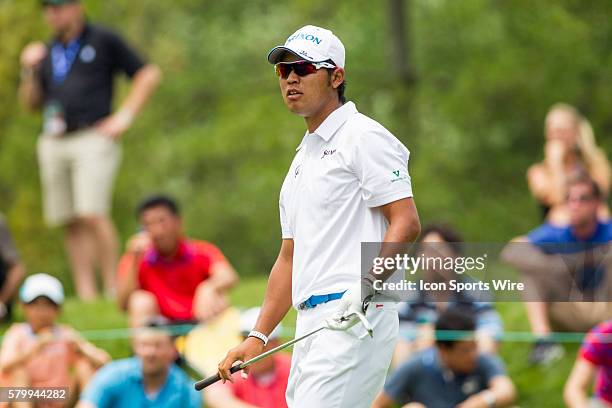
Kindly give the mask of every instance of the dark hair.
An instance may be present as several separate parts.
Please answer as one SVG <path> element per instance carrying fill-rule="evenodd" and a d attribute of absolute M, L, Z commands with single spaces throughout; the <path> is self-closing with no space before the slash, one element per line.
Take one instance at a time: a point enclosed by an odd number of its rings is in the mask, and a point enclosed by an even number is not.
<path fill-rule="evenodd" d="M 166 195 L 159 194 L 150 196 L 142 200 L 137 207 L 136 214 L 139 217 L 146 211 L 152 208 L 163 207 L 167 209 L 174 215 L 180 215 L 180 213 L 178 205 L 174 199 Z"/>
<path fill-rule="evenodd" d="M 474 318 L 467 310 L 459 308 L 448 308 L 440 314 L 436 322 L 435 328 L 436 330 L 436 344 L 438 347 L 451 348 L 456 342 L 461 341 L 462 337 L 469 337 L 475 330 L 476 326 Z M 442 331 L 451 331 L 462 332 L 455 336 L 449 336 L 449 334 L 456 334 L 454 333 L 438 333 Z"/>
<path fill-rule="evenodd" d="M 342 104 L 346 103 L 345 91 L 346 85 L 346 80 L 344 80 L 337 89 L 339 99 Z"/>
<path fill-rule="evenodd" d="M 463 252 L 463 243 L 464 241 L 461 235 L 458 231 L 448 224 L 444 223 L 435 223 L 433 224 L 429 224 L 423 228 L 419 237 L 419 242 L 423 242 L 423 240 L 428 234 L 432 233 L 436 233 L 440 235 L 444 241 L 448 243 L 454 244 L 451 246 L 457 255 L 461 255 Z"/>
<path fill-rule="evenodd" d="M 593 195 L 596 199 L 601 201 L 603 199 L 603 195 L 599 186 L 588 174 L 584 173 L 580 173 L 569 179 L 567 183 L 567 187 L 568 193 L 570 188 L 576 185 L 581 184 L 586 184 L 590 186 Z"/>

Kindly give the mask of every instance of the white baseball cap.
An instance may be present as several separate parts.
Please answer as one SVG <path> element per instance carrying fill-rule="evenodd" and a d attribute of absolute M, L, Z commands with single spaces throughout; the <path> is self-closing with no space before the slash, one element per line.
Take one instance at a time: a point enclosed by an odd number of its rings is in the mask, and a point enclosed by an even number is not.
<path fill-rule="evenodd" d="M 29 303 L 41 296 L 47 297 L 57 305 L 61 305 L 64 301 L 64 292 L 61 282 L 56 278 L 47 274 L 40 273 L 29 276 L 24 282 L 20 290 L 20 298 L 22 302 Z"/>
<path fill-rule="evenodd" d="M 299 29 L 295 33 L 288 37 L 284 45 L 273 48 L 268 55 L 268 61 L 272 64 L 278 63 L 280 59 L 285 52 L 290 52 L 298 57 L 311 62 L 322 62 L 330 60 L 338 67 L 344 68 L 345 64 L 345 50 L 344 46 L 340 40 L 332 31 L 319 27 L 311 25 L 307 25 Z"/>
<path fill-rule="evenodd" d="M 262 309 L 258 307 L 254 307 L 246 310 L 241 313 L 240 320 L 240 333 L 249 333 L 254 327 L 261 310 Z M 271 339 L 279 338 L 281 334 L 283 329 L 281 323 L 272 331 L 268 337 Z"/>

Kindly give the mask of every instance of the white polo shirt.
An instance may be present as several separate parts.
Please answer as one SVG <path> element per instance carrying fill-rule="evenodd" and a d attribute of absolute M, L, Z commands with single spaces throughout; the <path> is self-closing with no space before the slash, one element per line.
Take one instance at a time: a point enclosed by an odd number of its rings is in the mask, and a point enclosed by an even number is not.
<path fill-rule="evenodd" d="M 282 186 L 279 203 L 282 234 L 283 239 L 294 239 L 292 289 L 292 302 L 295 307 L 313 295 L 322 295 L 344 291 L 360 278 L 360 267 L 361 242 L 382 242 L 388 225 L 379 207 L 402 198 L 412 197 L 411 181 L 408 172 L 409 151 L 401 142 L 380 124 L 358 112 L 353 102 L 348 102 L 329 115 L 313 134 L 306 132 Z"/>

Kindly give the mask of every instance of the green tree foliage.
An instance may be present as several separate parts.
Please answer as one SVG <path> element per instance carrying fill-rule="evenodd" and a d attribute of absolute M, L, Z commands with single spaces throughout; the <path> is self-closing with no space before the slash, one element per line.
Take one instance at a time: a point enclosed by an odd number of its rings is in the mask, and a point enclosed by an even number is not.
<path fill-rule="evenodd" d="M 265 59 L 267 51 L 300 26 L 309 23 L 331 27 L 343 40 L 347 49 L 348 96 L 357 102 L 358 108 L 386 125 L 412 149 L 411 167 L 417 203 L 424 223 L 443 219 L 458 225 L 470 240 L 504 241 L 539 223 L 537 208 L 527 191 L 524 174 L 529 164 L 541 158 L 544 114 L 552 103 L 563 100 L 576 105 L 592 120 L 599 140 L 609 149 L 612 120 L 609 115 L 612 54 L 608 45 L 612 29 L 607 0 L 538 2 L 486 0 L 411 0 L 408 9 L 409 50 L 417 81 L 410 85 L 397 79 L 392 64 L 387 4 L 360 0 L 329 2 L 321 0 L 286 2 L 177 0 L 170 2 L 147 0 L 118 1 L 84 0 L 90 19 L 120 31 L 143 55 L 161 66 L 165 77 L 157 93 L 123 141 L 124 159 L 114 194 L 114 217 L 124 240 L 139 229 L 132 210 L 141 197 L 152 192 L 168 192 L 181 201 L 189 234 L 218 243 L 242 274 L 266 274 L 274 259 L 280 242 L 277 203 L 280 184 L 305 128 L 302 119 L 285 111 L 273 71 Z M 0 0 L 0 210 L 6 213 L 29 268 L 68 277 L 60 231 L 47 229 L 42 222 L 40 189 L 35 151 L 40 116 L 23 112 L 17 105 L 18 59 L 21 48 L 29 41 L 48 38 L 38 0 Z M 119 82 L 118 97 L 125 94 L 127 81 Z"/>

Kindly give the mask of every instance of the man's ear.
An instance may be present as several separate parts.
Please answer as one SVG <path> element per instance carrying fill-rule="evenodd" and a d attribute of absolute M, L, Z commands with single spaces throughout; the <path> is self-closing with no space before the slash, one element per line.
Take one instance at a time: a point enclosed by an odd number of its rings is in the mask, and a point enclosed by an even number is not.
<path fill-rule="evenodd" d="M 345 77 L 345 73 L 344 69 L 340 68 L 336 68 L 333 72 L 331 78 L 331 83 L 333 88 L 336 89 L 344 82 Z"/>

